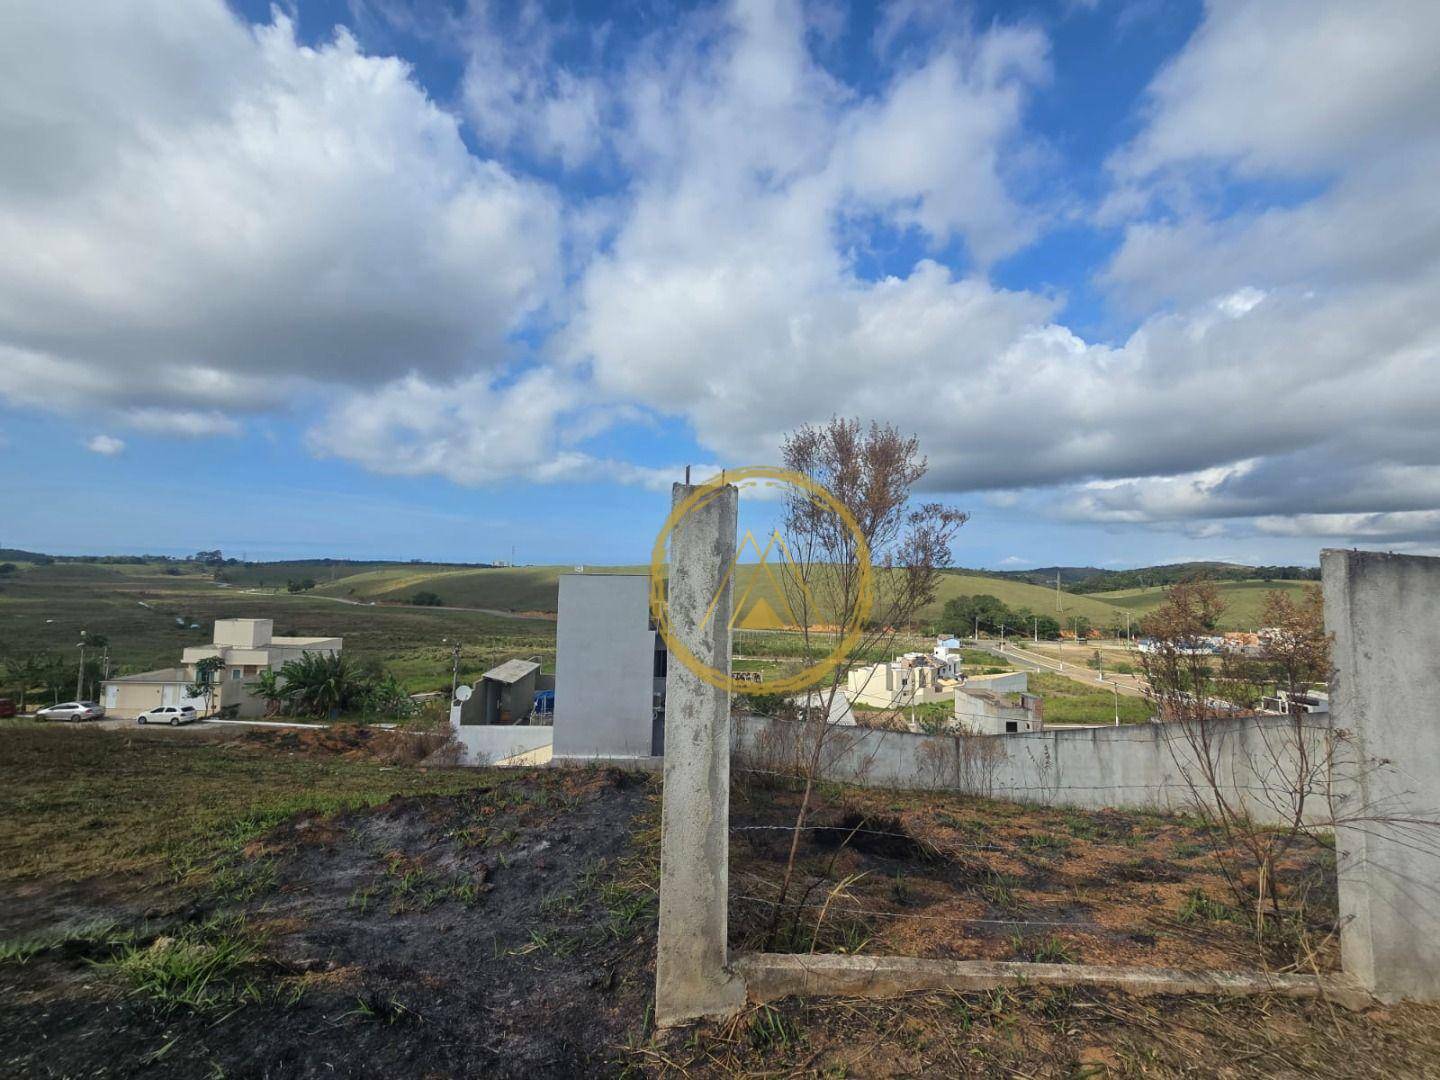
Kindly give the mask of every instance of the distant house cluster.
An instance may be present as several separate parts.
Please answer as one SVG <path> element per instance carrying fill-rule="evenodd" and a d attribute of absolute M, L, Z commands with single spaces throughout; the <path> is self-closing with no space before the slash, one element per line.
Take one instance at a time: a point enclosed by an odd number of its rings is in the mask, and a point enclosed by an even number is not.
<path fill-rule="evenodd" d="M 264 671 L 278 671 L 285 663 L 307 654 L 338 655 L 343 649 L 343 638 L 274 636 L 272 619 L 227 619 L 215 621 L 212 643 L 184 648 L 179 666 L 104 680 L 102 684 L 103 702 L 107 715 L 130 719 L 154 707 L 192 705 L 198 710 L 232 717 L 257 717 L 265 714 L 266 702 L 253 692 Z M 222 663 L 211 675 L 210 694 L 192 694 L 200 677 L 200 663 L 213 657 Z"/>

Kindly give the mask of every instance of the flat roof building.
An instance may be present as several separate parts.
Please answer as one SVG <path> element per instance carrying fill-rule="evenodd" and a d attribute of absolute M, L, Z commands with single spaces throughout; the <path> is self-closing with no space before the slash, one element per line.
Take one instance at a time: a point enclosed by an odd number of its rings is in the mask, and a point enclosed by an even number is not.
<path fill-rule="evenodd" d="M 343 638 L 274 636 L 272 619 L 224 619 L 215 621 L 211 644 L 183 648 L 180 666 L 109 679 L 102 682 L 102 701 L 109 715 L 125 718 L 136 716 L 152 707 L 190 704 L 203 713 L 208 706 L 213 712 L 237 716 L 263 716 L 267 703 L 252 692 L 263 671 L 277 670 L 287 662 L 309 654 L 335 655 L 343 650 Z M 210 698 L 188 694 L 197 677 L 196 664 L 209 657 L 218 657 L 225 665 L 215 674 Z"/>

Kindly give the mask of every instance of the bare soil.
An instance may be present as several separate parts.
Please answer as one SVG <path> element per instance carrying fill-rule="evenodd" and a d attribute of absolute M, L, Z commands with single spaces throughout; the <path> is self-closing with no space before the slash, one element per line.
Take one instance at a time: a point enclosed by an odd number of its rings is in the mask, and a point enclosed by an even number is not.
<path fill-rule="evenodd" d="M 815 999 L 749 1007 L 731 1021 L 651 1030 L 658 843 L 658 779 L 614 770 L 437 770 L 390 764 L 374 737 L 210 740 L 110 735 L 82 740 L 40 733 L 4 744 L 0 774 L 0 1077 L 566 1077 L 579 1076 L 790 1077 L 1440 1077 L 1440 1007 L 1403 1005 L 1350 1013 L 1324 1001 L 1153 998 L 1030 987 L 976 994 L 917 994 L 893 1001 Z M 1332 967 L 1333 873 L 1323 844 L 1300 850 L 1281 880 L 1286 908 L 1304 913 L 1302 932 L 1257 948 L 1209 862 L 1209 838 L 1194 822 L 1157 815 L 1071 812 L 962 798 L 827 788 L 801 848 L 807 917 L 784 931 L 781 947 L 1004 958 L 1056 949 L 1088 962 L 1282 968 L 1298 943 L 1314 946 L 1313 966 Z M 738 785 L 732 795 L 732 943 L 747 948 L 764 939 L 773 898 L 796 795 L 785 787 Z M 241 999 L 196 1008 L 137 987 L 112 961 L 149 954 L 228 913 L 259 948 L 234 983 Z M 16 944 L 69 929 L 28 954 Z"/>
<path fill-rule="evenodd" d="M 222 909 L 239 910 L 264 943 L 263 978 L 278 991 L 227 1013 L 170 1008 L 138 996 L 94 963 L 114 948 L 82 941 L 0 968 L 0 1075 L 39 1077 L 106 1076 L 476 1076 L 563 1077 L 613 1074 L 624 1066 L 623 1042 L 642 1029 L 653 981 L 653 856 L 645 847 L 656 812 L 655 784 L 644 774 L 599 770 L 537 773 L 460 795 L 396 798 L 374 809 L 328 816 L 302 814 L 248 845 L 216 880 L 226 883 L 201 895 L 149 889 L 122 895 L 99 881 L 49 888 L 42 882 L 8 886 L 0 901 L 0 937 L 103 917 L 118 920 L 138 935 L 140 946 Z"/>
<path fill-rule="evenodd" d="M 801 839 L 797 881 L 772 935 L 771 930 L 799 794 L 783 782 L 736 785 L 731 814 L 731 937 L 733 947 L 793 951 L 834 951 L 954 959 L 1029 960 L 1204 969 L 1339 970 L 1334 853 L 1318 841 L 1304 837 L 1278 871 L 1282 917 L 1267 920 L 1264 939 L 1256 942 L 1254 909 L 1242 909 L 1216 858 L 1216 841 L 1199 822 L 1180 817 L 1118 811 L 1078 812 L 956 796 L 849 789 L 824 793 Z"/>

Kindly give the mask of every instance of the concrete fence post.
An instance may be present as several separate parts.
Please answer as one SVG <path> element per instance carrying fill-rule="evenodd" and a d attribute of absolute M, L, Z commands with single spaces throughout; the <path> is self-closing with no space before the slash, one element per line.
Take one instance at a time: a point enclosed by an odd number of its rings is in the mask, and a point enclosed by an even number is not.
<path fill-rule="evenodd" d="M 663 1027 L 701 1017 L 733 1015 L 745 1002 L 745 982 L 727 968 L 728 846 L 730 732 L 729 691 L 706 682 L 672 653 L 667 670 L 659 916 L 656 977 L 656 1022 Z M 726 484 L 680 519 L 671 532 L 668 607 L 671 634 L 703 665 L 728 675 L 731 665 L 731 569 L 736 553 L 738 489 Z M 672 496 L 676 507 L 697 490 L 677 483 Z"/>
<path fill-rule="evenodd" d="M 1331 686 L 1332 724 L 1345 736 L 1336 766 L 1336 838 L 1343 969 L 1382 999 L 1440 1000 L 1440 828 L 1425 823 L 1440 820 L 1440 559 L 1329 549 L 1321 554 L 1326 626 L 1334 635 L 1334 678 Z"/>

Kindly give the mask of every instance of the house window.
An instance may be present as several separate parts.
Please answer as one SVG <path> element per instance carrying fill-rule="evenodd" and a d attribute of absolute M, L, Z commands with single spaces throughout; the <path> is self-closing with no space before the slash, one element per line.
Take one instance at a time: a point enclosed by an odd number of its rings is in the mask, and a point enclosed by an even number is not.
<path fill-rule="evenodd" d="M 243 671 L 239 668 L 234 668 L 231 675 L 232 681 L 239 681 L 242 677 Z"/>

